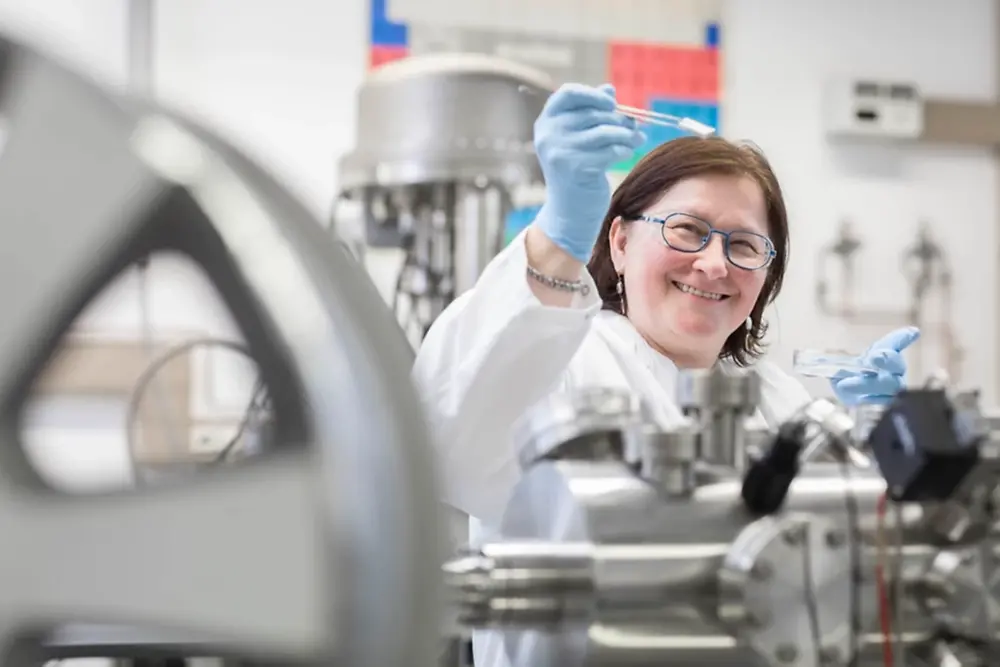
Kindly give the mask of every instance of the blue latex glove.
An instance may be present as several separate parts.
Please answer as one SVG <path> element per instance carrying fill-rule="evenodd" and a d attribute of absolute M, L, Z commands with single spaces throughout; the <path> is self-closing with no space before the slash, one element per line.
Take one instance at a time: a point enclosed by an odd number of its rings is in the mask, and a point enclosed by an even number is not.
<path fill-rule="evenodd" d="M 830 382 L 837 397 L 844 405 L 851 406 L 862 404 L 888 404 L 898 391 L 903 388 L 905 380 L 906 364 L 901 353 L 919 338 L 921 332 L 915 327 L 904 327 L 888 334 L 874 343 L 862 357 L 865 364 L 880 369 L 876 372 L 840 371 Z"/>
<path fill-rule="evenodd" d="M 606 172 L 616 163 L 631 156 L 645 140 L 635 120 L 616 112 L 615 88 L 607 84 L 597 88 L 578 84 L 565 84 L 549 97 L 534 126 L 534 144 L 546 184 L 546 199 L 534 223 L 557 245 L 582 262 L 589 260 L 611 200 L 611 191 Z"/>

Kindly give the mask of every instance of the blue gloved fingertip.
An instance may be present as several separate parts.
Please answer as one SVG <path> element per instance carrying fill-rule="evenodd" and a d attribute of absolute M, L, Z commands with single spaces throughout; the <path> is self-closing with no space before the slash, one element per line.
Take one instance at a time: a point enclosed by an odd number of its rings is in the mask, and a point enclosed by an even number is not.
<path fill-rule="evenodd" d="M 881 338 L 873 344 L 870 350 L 891 350 L 897 352 L 901 352 L 918 340 L 920 336 L 920 328 L 913 326 L 907 326 L 892 331 Z"/>

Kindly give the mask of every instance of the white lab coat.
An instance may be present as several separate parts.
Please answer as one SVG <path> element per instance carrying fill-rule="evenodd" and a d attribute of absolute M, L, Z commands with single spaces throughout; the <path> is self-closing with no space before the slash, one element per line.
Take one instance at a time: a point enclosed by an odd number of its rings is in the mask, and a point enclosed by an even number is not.
<path fill-rule="evenodd" d="M 499 523 L 508 497 L 520 474 L 510 432 L 515 423 L 532 405 L 552 392 L 584 387 L 628 388 L 639 394 L 661 423 L 669 424 L 681 418 L 674 399 L 678 370 L 672 362 L 648 346 L 626 318 L 602 308 L 592 278 L 585 270 L 583 278 L 592 285 L 588 297 L 578 296 L 569 308 L 543 306 L 535 297 L 527 281 L 523 232 L 489 264 L 473 289 L 457 298 L 437 319 L 422 344 L 414 366 L 414 378 L 423 395 L 436 433 L 445 485 L 443 501 L 470 516 L 470 541 L 474 544 L 490 537 Z M 778 425 L 811 399 L 803 385 L 770 363 L 759 361 L 754 365 L 762 381 L 761 417 L 770 425 Z M 476 667 L 505 667 L 508 663 L 501 641 L 495 633 L 474 633 L 474 654 Z"/>

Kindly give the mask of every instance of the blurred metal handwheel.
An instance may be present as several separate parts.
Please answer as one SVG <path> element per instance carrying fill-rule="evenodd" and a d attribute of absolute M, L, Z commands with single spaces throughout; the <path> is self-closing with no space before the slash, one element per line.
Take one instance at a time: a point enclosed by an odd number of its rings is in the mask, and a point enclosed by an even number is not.
<path fill-rule="evenodd" d="M 408 373 L 409 363 L 391 314 L 358 264 L 282 186 L 222 139 L 178 115 L 148 103 L 125 100 L 25 46 L 0 37 L 0 112 L 7 130 L 0 162 L 0 300 L 6 311 L 0 323 L 0 537 L 0 639 L 6 648 L 3 665 L 33 664 L 50 632 L 69 623 L 125 624 L 182 634 L 205 655 L 213 650 L 299 662 L 374 667 L 432 664 L 438 651 L 438 582 L 443 543 L 427 431 Z M 26 458 L 17 432 L 27 395 L 71 322 L 97 293 L 133 261 L 159 250 L 180 251 L 202 267 L 235 317 L 273 399 L 278 447 L 259 459 L 166 487 L 102 496 L 64 496 L 45 486 Z"/>

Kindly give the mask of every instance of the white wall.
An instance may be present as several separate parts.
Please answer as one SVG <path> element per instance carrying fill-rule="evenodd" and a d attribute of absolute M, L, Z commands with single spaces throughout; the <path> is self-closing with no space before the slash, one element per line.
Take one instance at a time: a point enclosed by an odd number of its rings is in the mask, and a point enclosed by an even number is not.
<path fill-rule="evenodd" d="M 296 190 L 319 216 L 326 218 L 336 187 L 335 163 L 338 156 L 352 148 L 356 93 L 365 73 L 367 57 L 367 2 L 360 0 L 325 2 L 321 0 L 290 0 L 278 3 L 265 0 L 170 0 L 158 2 L 156 84 L 161 97 L 195 112 L 262 158 Z"/>
<path fill-rule="evenodd" d="M 933 221 L 957 269 L 959 330 L 968 352 L 964 379 L 985 389 L 991 403 L 997 400 L 996 308 L 997 168 L 987 150 L 917 147 L 836 148 L 825 140 L 821 124 L 821 81 L 829 74 L 870 75 L 917 81 L 928 95 L 991 99 L 997 94 L 991 0 L 914 3 L 908 0 L 727 0 L 724 25 L 725 75 L 724 131 L 728 136 L 752 138 L 766 150 L 782 179 L 792 215 L 793 257 L 784 293 L 772 317 L 773 357 L 787 364 L 795 347 L 825 345 L 861 347 L 881 331 L 851 329 L 819 317 L 814 300 L 814 259 L 842 217 L 854 218 L 868 243 L 862 265 L 867 305 L 882 306 L 898 303 L 905 286 L 897 271 L 901 245 L 908 242 L 919 217 Z M 367 46 L 367 6 L 362 0 L 287 0 L 170 0 L 158 3 L 154 84 L 160 97 L 200 117 L 243 146 L 289 184 L 322 219 L 327 217 L 336 189 L 335 159 L 352 147 L 356 91 L 364 76 Z M 125 82 L 125 0 L 88 0 L 85 10 L 72 0 L 0 0 L 0 27 L 23 33 L 73 58 L 82 67 L 119 86 Z M 159 329 L 227 333 L 230 327 L 197 274 L 180 264 L 159 262 L 152 270 L 152 318 Z M 137 282 L 124 283 L 86 318 L 87 328 L 136 335 L 139 326 Z"/>
<path fill-rule="evenodd" d="M 765 149 L 782 180 L 792 219 L 792 262 L 784 291 L 771 318 L 776 336 L 771 353 L 786 362 L 795 347 L 830 345 L 859 347 L 879 335 L 881 328 L 852 329 L 820 316 L 815 305 L 814 261 L 821 246 L 829 243 L 842 217 L 853 219 L 867 244 L 861 262 L 862 304 L 869 307 L 902 307 L 906 286 L 898 269 L 902 247 L 910 242 L 919 218 L 931 221 L 956 270 L 956 311 L 961 341 L 968 350 L 963 379 L 985 389 L 991 405 L 997 401 L 997 222 L 997 164 L 987 150 L 937 147 L 834 147 L 822 137 L 821 81 L 824 75 L 858 75 L 917 82 L 926 95 L 990 101 L 998 95 L 993 12 L 998 10 L 992 0 L 970 0 L 948 3 L 897 0 L 760 0 L 753 2 L 729 1 L 726 6 L 724 35 L 726 84 L 723 123 L 727 136 L 751 138 Z"/>
<path fill-rule="evenodd" d="M 367 0 L 291 0 L 281 3 L 258 0 L 172 0 L 158 2 L 157 23 L 156 87 L 160 98 L 188 111 L 242 146 L 293 189 L 319 218 L 328 222 L 337 190 L 336 162 L 353 148 L 357 91 L 366 75 L 368 54 L 369 6 Z M 392 251 L 370 252 L 367 263 L 376 270 L 373 278 L 384 295 L 391 294 L 400 257 Z"/>
<path fill-rule="evenodd" d="M 126 17 L 123 0 L 89 0 L 85 3 L 68 0 L 47 0 L 43 2 L 31 2 L 27 0 L 0 0 L 0 30 L 15 38 L 41 47 L 78 66 L 92 75 L 112 85 L 125 85 L 127 71 Z"/>

